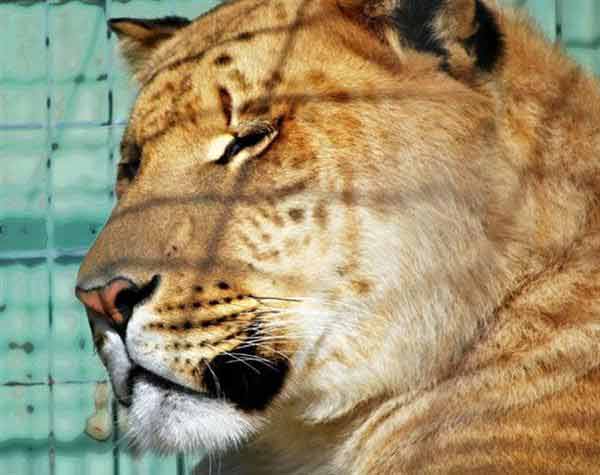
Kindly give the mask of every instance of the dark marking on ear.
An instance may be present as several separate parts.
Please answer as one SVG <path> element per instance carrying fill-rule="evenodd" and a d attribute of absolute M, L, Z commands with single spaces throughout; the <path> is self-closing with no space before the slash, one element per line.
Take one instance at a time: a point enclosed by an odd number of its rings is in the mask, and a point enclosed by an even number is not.
<path fill-rule="evenodd" d="M 392 19 L 394 24 L 397 28 L 401 39 L 410 46 L 418 51 L 432 53 L 443 58 L 447 58 L 448 52 L 439 38 L 436 38 L 433 25 L 435 19 L 438 15 L 444 4 L 444 0 L 404 0 L 395 8 L 392 14 Z"/>
<path fill-rule="evenodd" d="M 159 45 L 173 36 L 177 31 L 191 23 L 190 21 L 184 18 L 171 16 L 163 18 L 153 19 L 121 18 L 113 18 L 108 20 L 108 26 L 109 30 L 117 34 L 123 55 L 127 62 L 131 71 L 135 73 L 139 72 L 155 48 Z"/>
<path fill-rule="evenodd" d="M 474 52 L 476 59 L 476 66 L 480 69 L 487 72 L 491 72 L 499 61 L 504 51 L 504 38 L 494 17 L 490 10 L 479 0 L 476 0 L 476 9 L 474 21 L 478 26 L 476 33 L 465 42 L 465 47 L 469 50 Z"/>
<path fill-rule="evenodd" d="M 119 33 L 121 32 L 120 24 L 133 24 L 148 30 L 158 29 L 175 30 L 187 26 L 192 22 L 189 19 L 177 16 L 168 16 L 163 18 L 149 19 L 123 18 L 113 18 L 108 20 L 108 23 L 112 31 Z"/>
<path fill-rule="evenodd" d="M 142 23 L 144 23 L 150 27 L 158 26 L 170 28 L 182 28 L 189 25 L 192 22 L 186 18 L 172 15 L 161 18 L 157 18 L 150 20 L 141 20 Z"/>
<path fill-rule="evenodd" d="M 187 26 L 192 22 L 188 19 L 183 17 L 177 16 L 166 16 L 166 17 L 150 20 L 150 24 L 153 26 L 158 26 L 176 28 L 181 28 Z"/>
<path fill-rule="evenodd" d="M 265 357 L 257 354 L 256 346 L 242 343 L 228 353 L 223 353 L 214 358 L 203 372 L 202 380 L 210 396 L 215 398 L 222 397 L 236 404 L 238 408 L 247 411 L 263 410 L 282 389 L 289 367 L 285 359 L 261 361 Z M 256 332 L 248 331 L 249 335 L 256 336 Z"/>

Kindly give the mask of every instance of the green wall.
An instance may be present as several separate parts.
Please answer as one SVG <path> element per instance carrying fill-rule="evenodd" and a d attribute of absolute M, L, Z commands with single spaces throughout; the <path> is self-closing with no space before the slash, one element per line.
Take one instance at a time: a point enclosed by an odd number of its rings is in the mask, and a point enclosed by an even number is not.
<path fill-rule="evenodd" d="M 112 190 L 118 146 L 134 91 L 116 52 L 114 37 L 107 37 L 106 18 L 122 16 L 162 16 L 172 14 L 195 17 L 217 1 L 170 0 L 88 1 L 46 1 L 0 2 L 0 161 L 0 408 L 0 475 L 36 474 L 182 474 L 192 462 L 179 458 L 133 460 L 118 442 L 121 436 L 116 429 L 108 442 L 96 442 L 83 433 L 87 418 L 94 413 L 94 394 L 96 383 L 107 378 L 93 350 L 85 315 L 73 296 L 73 285 L 80 259 L 99 231 L 113 204 Z M 596 0 L 513 0 L 510 4 L 529 8 L 550 38 L 560 40 L 574 57 L 591 69 L 600 72 L 600 2 Z"/>

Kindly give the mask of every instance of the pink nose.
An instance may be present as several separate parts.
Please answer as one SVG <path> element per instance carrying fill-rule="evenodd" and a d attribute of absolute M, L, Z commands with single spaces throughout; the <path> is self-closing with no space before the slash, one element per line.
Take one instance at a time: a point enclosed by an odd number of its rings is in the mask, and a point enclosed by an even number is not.
<path fill-rule="evenodd" d="M 124 279 L 117 279 L 112 281 L 104 287 L 90 290 L 84 290 L 79 287 L 76 288 L 76 296 L 86 307 L 94 312 L 107 318 L 112 324 L 123 325 L 126 321 L 126 317 L 120 309 L 116 306 L 117 296 L 124 290 L 133 288 L 136 286 L 129 281 Z"/>

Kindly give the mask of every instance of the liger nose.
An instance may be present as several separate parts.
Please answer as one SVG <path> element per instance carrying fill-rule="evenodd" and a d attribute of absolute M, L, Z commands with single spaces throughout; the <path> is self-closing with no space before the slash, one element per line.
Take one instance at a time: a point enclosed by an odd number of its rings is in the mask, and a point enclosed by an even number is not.
<path fill-rule="evenodd" d="M 87 289 L 78 286 L 75 292 L 77 297 L 87 309 L 92 310 L 92 315 L 101 318 L 105 318 L 113 327 L 124 327 L 127 323 L 133 312 L 134 307 L 151 296 L 158 285 L 159 280 L 159 276 L 154 276 L 151 281 L 141 287 L 138 286 L 129 280 L 123 278 L 119 278 L 112 280 L 103 287 L 86 290 Z"/>

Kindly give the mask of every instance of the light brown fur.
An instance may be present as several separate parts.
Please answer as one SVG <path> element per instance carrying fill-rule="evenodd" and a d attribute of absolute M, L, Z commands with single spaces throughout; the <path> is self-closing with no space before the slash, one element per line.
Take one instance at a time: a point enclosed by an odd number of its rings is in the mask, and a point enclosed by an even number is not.
<path fill-rule="evenodd" d="M 134 71 L 142 87 L 124 141 L 124 161 L 131 143 L 144 148 L 140 174 L 132 183 L 122 182 L 120 200 L 109 223 L 82 266 L 80 280 L 101 280 L 125 273 L 143 283 L 159 272 L 164 278 L 152 321 L 173 345 L 212 343 L 193 355 L 205 362 L 245 341 L 244 329 L 273 307 L 286 313 L 265 318 L 275 340 L 259 354 L 272 360 L 302 358 L 282 391 L 267 409 L 253 438 L 225 460 L 224 474 L 600 474 L 600 215 L 598 211 L 600 100 L 598 83 L 547 41 L 520 15 L 492 7 L 506 46 L 501 60 L 491 73 L 479 71 L 461 41 L 472 34 L 473 2 L 453 0 L 434 26 L 449 48 L 448 71 L 441 71 L 439 58 L 406 46 L 385 19 L 393 2 L 332 1 L 240 1 L 227 4 L 161 43 Z M 281 130 L 267 150 L 224 169 L 207 162 L 217 137 L 229 131 L 228 114 L 241 129 L 260 120 L 282 120 Z M 308 351 L 312 337 L 303 326 L 313 311 L 289 302 L 266 304 L 260 296 L 319 299 L 322 311 L 337 315 L 327 331 L 336 333 Z M 195 364 L 185 357 L 171 368 L 180 383 L 202 392 Z M 195 328 L 216 319 L 217 323 L 191 333 L 182 327 L 188 319 Z M 232 103 L 218 91 L 228 89 Z"/>

